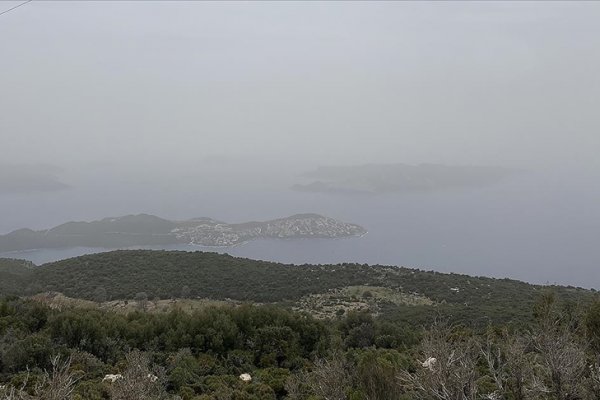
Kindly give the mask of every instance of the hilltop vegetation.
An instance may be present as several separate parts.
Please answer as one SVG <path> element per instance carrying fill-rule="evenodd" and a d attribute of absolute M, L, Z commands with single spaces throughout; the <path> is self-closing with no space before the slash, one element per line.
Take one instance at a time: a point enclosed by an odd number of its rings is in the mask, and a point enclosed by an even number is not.
<path fill-rule="evenodd" d="M 529 318 L 529 311 L 542 287 L 507 279 L 496 279 L 430 272 L 398 267 L 351 264 L 327 265 L 290 265 L 239 258 L 214 253 L 200 252 L 149 251 L 119 251 L 83 256 L 44 265 L 37 268 L 22 268 L 5 276 L 12 284 L 3 291 L 8 294 L 31 295 L 42 292 L 59 292 L 69 297 L 93 300 L 133 299 L 141 293 L 148 299 L 195 298 L 261 303 L 276 303 L 326 317 L 354 309 L 364 309 L 391 319 L 425 323 L 439 313 L 458 321 L 467 321 L 484 325 L 490 322 L 523 322 Z M 577 288 L 555 287 L 556 293 L 564 301 L 578 303 L 590 301 L 593 292 Z"/>
<path fill-rule="evenodd" d="M 544 288 L 517 281 L 435 273 L 404 268 L 352 264 L 295 266 L 237 258 L 217 253 L 152 251 L 117 251 L 74 258 L 37 267 L 20 260 L 0 259 L 1 295 L 15 294 L 29 298 L 7 297 L 0 301 L 0 400 L 220 400 L 225 399 L 248 400 L 481 400 L 596 400 L 600 392 L 600 304 L 592 291 L 565 287 Z M 447 321 L 427 329 L 435 320 Z"/>
<path fill-rule="evenodd" d="M 139 310 L 124 314 L 90 308 L 72 308 L 52 309 L 36 301 L 11 298 L 0 300 L 0 397 L 4 400 L 218 400 L 227 399 L 250 400 L 429 400 L 433 399 L 452 400 L 509 399 L 532 400 L 597 400 L 600 390 L 600 367 L 597 362 L 600 346 L 600 303 L 573 308 L 551 295 L 539 296 L 530 314 L 535 320 L 516 329 L 501 325 L 489 326 L 487 330 L 473 329 L 472 325 L 436 325 L 424 331 L 402 322 L 389 322 L 362 312 L 352 312 L 332 320 L 318 320 L 304 313 L 291 312 L 276 306 L 211 306 L 189 313 L 174 309 L 165 313 L 150 313 Z"/>
<path fill-rule="evenodd" d="M 0 295 L 15 294 L 22 293 L 23 287 L 27 286 L 33 272 L 34 265 L 30 261 L 11 259 L 6 259 L 0 258 Z"/>

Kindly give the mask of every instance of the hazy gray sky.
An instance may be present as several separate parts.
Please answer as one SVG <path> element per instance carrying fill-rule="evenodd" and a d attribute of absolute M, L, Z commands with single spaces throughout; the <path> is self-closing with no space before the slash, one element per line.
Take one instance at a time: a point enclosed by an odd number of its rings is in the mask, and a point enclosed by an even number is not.
<path fill-rule="evenodd" d="M 0 234 L 22 227 L 43 229 L 71 220 L 89 220 L 143 212 L 176 219 L 207 216 L 231 222 L 277 218 L 300 212 L 315 212 L 363 225 L 370 231 L 357 245 L 319 245 L 243 248 L 238 255 L 290 262 L 350 261 L 406 265 L 531 280 L 599 285 L 600 161 L 600 2 L 454 2 L 313 2 L 34 1 L 0 17 L 0 211 Z M 328 164 L 359 164 L 376 162 L 403 163 L 481 164 L 514 167 L 527 171 L 504 183 L 479 189 L 434 194 L 361 197 L 292 192 L 288 188 L 299 181 L 298 173 Z M 19 3 L 1 0 L 0 11 Z"/>
<path fill-rule="evenodd" d="M 204 157 L 255 156 L 266 159 L 306 160 L 306 164 L 384 162 L 426 162 L 519 165 L 571 162 L 599 166 L 596 153 L 600 145 L 600 118 L 598 111 L 600 82 L 600 2 L 306 2 L 92 2 L 35 1 L 0 17 L 0 157 L 7 163 L 48 163 L 63 166 L 104 163 L 134 168 L 156 162 L 177 167 Z M 1 2 L 2 10 L 18 2 Z"/>

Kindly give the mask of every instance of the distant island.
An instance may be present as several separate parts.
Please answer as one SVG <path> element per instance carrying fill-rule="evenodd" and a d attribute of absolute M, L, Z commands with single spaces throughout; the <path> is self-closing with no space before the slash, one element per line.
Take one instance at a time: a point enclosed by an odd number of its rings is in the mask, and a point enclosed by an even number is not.
<path fill-rule="evenodd" d="M 502 167 L 482 166 L 452 166 L 436 164 L 421 164 L 417 165 L 397 164 L 367 164 L 352 166 L 328 166 L 320 167 L 313 171 L 305 173 L 302 177 L 310 180 L 310 182 L 291 186 L 296 191 L 347 194 L 358 193 L 369 194 L 401 193 L 418 192 L 429 192 L 461 188 L 488 186 L 501 181 L 517 172 L 516 170 Z"/>
<path fill-rule="evenodd" d="M 0 236 L 0 252 L 18 251 L 47 248 L 88 247 L 100 247 L 107 248 L 154 245 L 187 244 L 206 246 L 232 246 L 256 239 L 265 238 L 338 238 L 364 235 L 367 231 L 359 225 L 347 223 L 316 214 L 299 214 L 284 218 L 260 222 L 251 222 L 232 224 L 208 218 L 198 218 L 182 221 L 173 221 L 146 214 L 139 214 L 88 222 L 69 222 L 47 230 L 39 231 L 28 229 L 22 229 Z"/>

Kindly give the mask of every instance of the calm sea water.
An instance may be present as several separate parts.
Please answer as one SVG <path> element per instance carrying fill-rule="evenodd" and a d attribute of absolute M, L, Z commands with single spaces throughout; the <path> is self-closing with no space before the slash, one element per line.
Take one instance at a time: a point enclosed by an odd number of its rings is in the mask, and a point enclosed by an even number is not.
<path fill-rule="evenodd" d="M 349 239 L 261 240 L 230 248 L 206 248 L 184 245 L 170 246 L 165 249 L 216 251 L 249 258 L 299 264 L 352 262 L 408 266 L 424 269 L 504 278 L 508 277 L 536 283 L 553 283 L 600 288 L 600 191 L 583 181 L 575 182 L 565 174 L 539 175 L 525 174 L 504 183 L 490 187 L 450 192 L 376 196 L 338 196 L 319 194 L 296 193 L 288 190 L 204 190 L 187 186 L 166 191 L 149 186 L 143 196 L 128 192 L 126 185 L 103 191 L 92 186 L 73 191 L 49 195 L 44 204 L 50 211 L 40 210 L 39 199 L 0 199 L 2 209 L 10 209 L 10 201 L 18 201 L 22 215 L 12 216 L 4 221 L 4 233 L 19 226 L 42 228 L 73 219 L 87 219 L 144 212 L 175 219 L 208 216 L 231 222 L 268 219 L 303 212 L 316 212 L 366 227 L 370 233 L 362 237 Z M 93 248 L 72 248 L 18 252 L 1 255 L 31 260 L 37 264 L 105 250 Z"/>

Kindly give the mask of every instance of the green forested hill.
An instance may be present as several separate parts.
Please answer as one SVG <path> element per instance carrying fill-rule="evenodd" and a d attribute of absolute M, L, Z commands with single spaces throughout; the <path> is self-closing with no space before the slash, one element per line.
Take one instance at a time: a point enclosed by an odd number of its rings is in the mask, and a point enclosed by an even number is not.
<path fill-rule="evenodd" d="M 60 292 L 70 297 L 93 300 L 98 290 L 109 299 L 133 299 L 141 292 L 150 299 L 187 297 L 267 303 L 282 303 L 312 311 L 316 308 L 340 312 L 340 304 L 375 305 L 377 313 L 397 319 L 419 321 L 437 314 L 443 314 L 455 319 L 479 323 L 520 321 L 529 317 L 532 305 L 543 287 L 513 280 L 472 277 L 466 275 L 437 273 L 397 267 L 350 264 L 328 265 L 290 265 L 239 258 L 213 253 L 199 252 L 149 251 L 118 251 L 84 256 L 43 265 L 37 268 L 7 267 L 3 281 L 12 283 L 0 286 L 1 291 L 12 294 L 30 295 L 41 292 Z M 553 287 L 556 294 L 568 303 L 587 302 L 595 293 L 583 289 L 568 287 Z"/>
<path fill-rule="evenodd" d="M 393 267 L 351 264 L 335 265 L 284 265 L 203 252 L 119 251 L 74 258 L 37 267 L 20 260 L 0 260 L 0 399 L 51 400 L 58 389 L 72 394 L 59 398 L 67 400 L 230 400 L 430 400 L 440 385 L 448 388 L 451 399 L 501 399 L 551 400 L 570 399 L 593 400 L 600 398 L 600 367 L 588 364 L 600 356 L 600 304 L 593 291 L 564 287 L 546 288 L 512 280 L 474 277 Z M 23 299 L 5 294 L 30 295 L 41 292 L 56 292 L 93 301 L 75 300 L 50 293 Z M 156 300 L 170 297 L 208 298 L 234 301 Z M 520 397 L 515 378 L 520 380 L 532 396 Z M 182 305 L 204 303 L 202 307 L 187 309 Z M 437 373 L 441 369 L 458 371 L 450 375 Z M 422 360 L 439 360 L 427 367 Z M 157 304 L 172 305 L 161 311 Z M 465 386 L 472 393 L 465 398 Z"/>
<path fill-rule="evenodd" d="M 29 284 L 31 276 L 33 272 L 34 265 L 28 261 L 12 259 L 4 259 L 0 258 L 0 294 L 15 294 L 22 293 L 23 288 Z"/>

